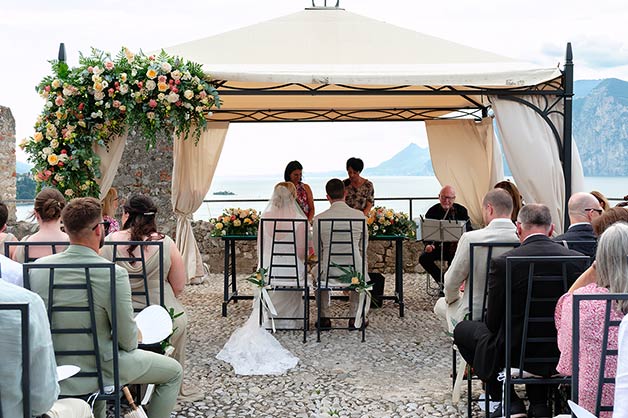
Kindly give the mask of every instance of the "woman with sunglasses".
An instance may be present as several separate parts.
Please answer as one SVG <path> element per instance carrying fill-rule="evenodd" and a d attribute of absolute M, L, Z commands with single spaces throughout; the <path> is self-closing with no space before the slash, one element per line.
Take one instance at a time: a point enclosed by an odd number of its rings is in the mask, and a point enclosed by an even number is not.
<path fill-rule="evenodd" d="M 185 371 L 184 363 L 187 334 L 187 316 L 183 306 L 177 298 L 182 292 L 186 283 L 186 269 L 181 255 L 174 241 L 169 237 L 159 232 L 156 225 L 157 208 L 150 197 L 142 195 L 132 195 L 123 206 L 122 230 L 110 234 L 106 237 L 106 241 L 158 241 L 163 242 L 164 303 L 167 310 L 174 309 L 174 314 L 182 314 L 175 318 L 173 323 L 174 333 L 169 339 L 175 350 L 173 356 L 181 365 Z M 149 296 L 152 304 L 160 300 L 159 272 L 159 258 L 157 246 L 145 246 L 144 251 L 145 265 Z M 117 247 L 117 257 L 141 257 L 141 249 L 136 245 L 122 245 Z M 204 398 L 202 394 L 186 388 L 182 385 L 178 400 L 183 401 L 197 401 Z M 143 265 L 139 262 L 117 261 L 116 263 L 132 274 L 142 273 Z M 100 255 L 109 260 L 113 260 L 113 245 L 104 245 Z M 142 279 L 131 279 L 131 291 L 143 291 L 144 283 Z M 142 295 L 133 296 L 134 308 L 143 308 L 146 301 Z"/>

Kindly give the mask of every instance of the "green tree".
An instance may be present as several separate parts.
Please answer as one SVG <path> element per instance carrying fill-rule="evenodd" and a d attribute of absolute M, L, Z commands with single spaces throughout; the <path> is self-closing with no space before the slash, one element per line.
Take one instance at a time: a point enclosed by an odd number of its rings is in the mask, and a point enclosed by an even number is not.
<path fill-rule="evenodd" d="M 34 199 L 36 194 L 36 183 L 30 174 L 17 174 L 16 179 L 16 199 Z"/>

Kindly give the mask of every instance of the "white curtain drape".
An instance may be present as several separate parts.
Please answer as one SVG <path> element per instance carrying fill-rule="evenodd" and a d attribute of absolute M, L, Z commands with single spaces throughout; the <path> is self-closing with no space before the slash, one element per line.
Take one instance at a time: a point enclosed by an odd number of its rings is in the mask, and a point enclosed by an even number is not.
<path fill-rule="evenodd" d="M 564 179 L 557 142 L 552 131 L 544 119 L 528 106 L 513 101 L 490 97 L 507 162 L 512 172 L 514 180 L 526 203 L 536 202 L 546 204 L 550 209 L 557 233 L 561 233 L 563 229 L 565 194 Z M 573 142 L 572 163 L 572 192 L 582 191 L 584 187 L 584 180 L 581 162 L 577 148 Z M 549 117 L 557 128 L 562 139 L 563 131 L 562 100 L 554 106 Z M 525 99 L 541 109 L 545 107 L 545 103 L 555 103 L 556 97 L 540 97 L 530 96 Z"/>
<path fill-rule="evenodd" d="M 128 131 L 125 130 L 122 134 L 114 137 L 110 140 L 107 147 L 94 144 L 93 149 L 94 153 L 101 159 L 100 168 L 101 174 L 100 178 L 96 180 L 100 187 L 100 194 L 99 199 L 102 201 L 111 187 L 119 166 L 126 142 Z"/>
<path fill-rule="evenodd" d="M 482 225 L 481 202 L 487 191 L 491 189 L 496 182 L 503 179 L 503 172 L 501 151 L 493 130 L 492 119 L 485 117 L 482 121 L 468 120 L 441 120 L 425 121 L 432 164 L 435 174 L 441 185 L 451 185 L 456 189 L 457 201 L 468 209 L 470 217 L 474 225 Z"/>
<path fill-rule="evenodd" d="M 185 140 L 181 138 L 174 138 L 174 158 L 172 181 L 172 206 L 177 219 L 176 238 L 176 244 L 183 257 L 184 263 L 187 269 L 188 283 L 193 277 L 203 277 L 203 270 L 202 259 L 191 227 L 192 214 L 198 209 L 209 190 L 222 149 L 228 129 L 228 122 L 214 122 L 209 124 L 202 133 L 197 145 L 191 135 Z"/>

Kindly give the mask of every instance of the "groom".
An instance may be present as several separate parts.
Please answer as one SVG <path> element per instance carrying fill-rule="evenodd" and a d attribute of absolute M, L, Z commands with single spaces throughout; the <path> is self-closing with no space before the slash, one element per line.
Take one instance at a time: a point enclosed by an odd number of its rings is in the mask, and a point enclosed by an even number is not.
<path fill-rule="evenodd" d="M 327 262 L 328 258 L 331 234 L 331 227 L 330 223 L 324 223 L 322 229 L 318 231 L 318 219 L 353 219 L 366 221 L 365 215 L 360 211 L 349 207 L 345 202 L 345 186 L 341 180 L 335 178 L 328 181 L 326 185 L 326 196 L 331 205 L 329 209 L 314 217 L 313 224 L 313 240 L 319 263 L 323 263 Z M 354 266 L 357 271 L 360 271 L 362 267 L 362 255 L 359 250 L 361 247 L 361 239 L 365 240 L 365 249 L 368 243 L 368 235 L 364 234 L 359 222 L 352 222 L 352 236 L 353 246 L 356 250 L 354 257 Z M 330 300 L 328 290 L 321 292 L 321 311 L 320 315 L 321 319 L 320 328 L 331 328 L 331 321 L 328 315 L 329 311 L 329 304 Z M 358 295 L 356 291 L 351 291 L 349 296 L 350 304 L 350 311 L 349 328 L 354 328 L 354 318 L 356 314 L 358 306 Z M 329 266 L 324 264 L 321 267 L 321 281 L 326 276 Z M 318 246 L 320 238 L 322 245 L 321 254 L 318 253 L 319 249 Z M 366 321 L 364 326 L 368 325 L 368 321 Z M 366 277 L 366 270 L 364 274 Z"/>

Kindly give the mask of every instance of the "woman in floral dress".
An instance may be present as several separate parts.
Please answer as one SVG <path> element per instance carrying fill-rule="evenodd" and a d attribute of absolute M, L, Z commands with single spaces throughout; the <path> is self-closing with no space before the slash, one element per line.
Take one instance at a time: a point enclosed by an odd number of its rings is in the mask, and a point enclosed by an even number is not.
<path fill-rule="evenodd" d="M 367 217 L 374 203 L 374 188 L 372 182 L 360 176 L 360 174 L 364 167 L 363 160 L 353 157 L 347 160 L 346 167 L 348 178 L 344 180 L 346 195 L 345 201 L 347 205 L 354 209 L 361 210 Z"/>
<path fill-rule="evenodd" d="M 296 199 L 303 212 L 309 220 L 311 223 L 315 212 L 314 207 L 313 194 L 309 185 L 302 182 L 302 173 L 303 167 L 297 160 L 289 162 L 284 173 L 284 181 L 291 182 L 295 185 L 297 194 Z"/>

